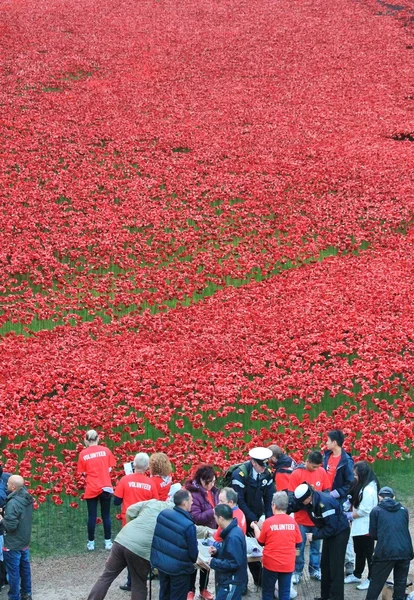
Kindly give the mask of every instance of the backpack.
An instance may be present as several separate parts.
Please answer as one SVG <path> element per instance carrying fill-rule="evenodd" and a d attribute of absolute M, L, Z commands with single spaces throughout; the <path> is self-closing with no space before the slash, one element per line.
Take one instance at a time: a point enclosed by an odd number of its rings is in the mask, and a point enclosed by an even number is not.
<path fill-rule="evenodd" d="M 232 487 L 232 483 L 233 473 L 237 470 L 241 470 L 245 477 L 249 476 L 245 462 L 242 463 L 239 463 L 231 466 L 227 469 L 222 478 L 220 488 L 228 487 Z"/>

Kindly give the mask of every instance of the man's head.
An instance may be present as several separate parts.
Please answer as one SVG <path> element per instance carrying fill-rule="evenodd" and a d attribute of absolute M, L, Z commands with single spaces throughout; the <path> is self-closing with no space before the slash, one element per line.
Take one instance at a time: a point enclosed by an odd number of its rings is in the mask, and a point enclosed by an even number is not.
<path fill-rule="evenodd" d="M 24 478 L 18 475 L 11 475 L 7 483 L 7 487 L 10 493 L 18 490 L 24 487 Z"/>
<path fill-rule="evenodd" d="M 224 529 L 232 522 L 233 518 L 233 512 L 230 506 L 226 504 L 219 504 L 214 507 L 214 514 L 215 520 L 218 526 Z"/>
<path fill-rule="evenodd" d="M 190 492 L 184 488 L 182 488 L 174 494 L 173 499 L 174 505 L 190 513 L 192 502 L 192 496 Z"/>
<path fill-rule="evenodd" d="M 305 505 L 309 504 L 312 500 L 312 495 L 313 491 L 311 487 L 311 486 L 306 483 L 303 483 L 296 487 L 294 494 L 295 497 L 300 503 Z"/>
<path fill-rule="evenodd" d="M 344 441 L 344 437 L 345 437 L 342 431 L 340 430 L 333 430 L 328 433 L 327 438 L 326 446 L 328 450 L 332 450 L 332 451 L 337 448 L 342 448 Z"/>
<path fill-rule="evenodd" d="M 260 474 L 264 472 L 268 464 L 268 461 L 272 455 L 272 451 L 268 448 L 262 447 L 256 447 L 249 451 L 249 454 L 252 466 L 255 471 Z"/>
<path fill-rule="evenodd" d="M 272 500 L 272 506 L 273 512 L 286 512 L 286 511 L 288 507 L 289 501 L 287 493 L 283 491 L 279 491 L 274 494 Z"/>
<path fill-rule="evenodd" d="M 224 487 L 220 492 L 218 498 L 220 504 L 225 504 L 231 507 L 231 508 L 237 505 L 238 498 L 238 494 L 237 493 L 234 489 L 228 487 Z"/>
<path fill-rule="evenodd" d="M 275 464 L 282 455 L 284 454 L 282 448 L 277 445 L 273 444 L 268 447 L 268 449 L 272 452 L 272 456 L 269 459 L 269 463 Z"/>
<path fill-rule="evenodd" d="M 379 490 L 378 495 L 379 496 L 381 500 L 387 498 L 394 498 L 395 495 L 393 490 L 391 487 L 385 486 Z"/>
<path fill-rule="evenodd" d="M 309 453 L 309 454 L 306 461 L 305 462 L 305 466 L 308 471 L 313 472 L 315 471 L 322 465 L 323 459 L 321 452 L 317 451 L 313 451 Z"/>
<path fill-rule="evenodd" d="M 149 455 L 146 453 L 141 452 L 136 455 L 134 459 L 134 464 L 135 472 L 140 473 L 145 473 L 145 471 L 147 471 L 149 464 Z"/>

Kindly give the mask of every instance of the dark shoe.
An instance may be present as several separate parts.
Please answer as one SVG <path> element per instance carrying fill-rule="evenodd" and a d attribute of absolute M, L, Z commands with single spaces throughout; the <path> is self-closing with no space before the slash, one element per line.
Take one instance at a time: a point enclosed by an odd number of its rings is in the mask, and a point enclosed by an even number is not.
<path fill-rule="evenodd" d="M 32 595 L 30 594 L 21 594 L 21 600 L 32 600 Z"/>
<path fill-rule="evenodd" d="M 131 586 L 130 586 L 126 583 L 124 584 L 119 586 L 119 590 L 120 589 L 124 591 L 131 591 Z"/>

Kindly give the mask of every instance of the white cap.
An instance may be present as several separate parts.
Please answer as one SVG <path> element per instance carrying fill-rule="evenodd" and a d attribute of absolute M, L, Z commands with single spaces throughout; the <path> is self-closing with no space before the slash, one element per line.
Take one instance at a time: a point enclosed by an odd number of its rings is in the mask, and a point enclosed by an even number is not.
<path fill-rule="evenodd" d="M 297 500 L 302 501 L 309 497 L 311 494 L 311 490 L 310 486 L 306 483 L 303 483 L 296 487 L 294 491 L 294 495 Z"/>
<path fill-rule="evenodd" d="M 268 449 L 270 448 L 260 447 L 255 447 L 249 451 L 249 456 L 255 460 L 262 461 L 266 461 L 273 455 L 272 451 Z"/>

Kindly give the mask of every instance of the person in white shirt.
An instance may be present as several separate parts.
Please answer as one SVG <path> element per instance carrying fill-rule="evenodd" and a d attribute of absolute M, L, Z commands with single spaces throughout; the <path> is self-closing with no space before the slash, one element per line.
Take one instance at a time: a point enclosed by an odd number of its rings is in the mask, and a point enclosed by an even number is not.
<path fill-rule="evenodd" d="M 358 583 L 357 589 L 362 590 L 368 589 L 371 577 L 372 560 L 374 548 L 374 540 L 369 534 L 369 519 L 371 511 L 378 503 L 378 497 L 379 483 L 369 464 L 365 461 L 359 461 L 354 466 L 354 473 L 355 479 L 350 488 L 349 493 L 351 505 L 351 510 L 346 513 L 348 518 L 351 522 L 351 535 L 353 542 L 355 554 L 355 568 L 352 574 L 345 577 L 344 583 Z M 362 582 L 362 574 L 366 564 L 368 568 L 368 578 Z"/>

